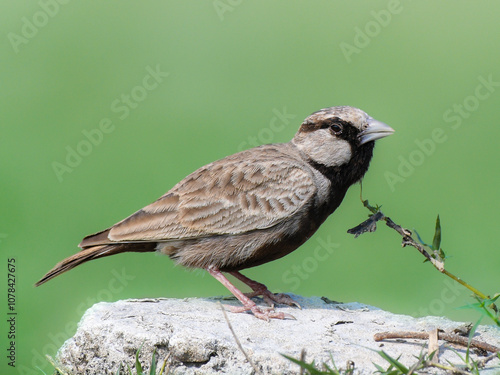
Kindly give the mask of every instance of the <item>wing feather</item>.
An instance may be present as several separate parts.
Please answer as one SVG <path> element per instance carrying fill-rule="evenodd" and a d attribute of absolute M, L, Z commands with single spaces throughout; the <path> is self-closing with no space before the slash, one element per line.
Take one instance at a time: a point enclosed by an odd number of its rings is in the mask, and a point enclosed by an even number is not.
<path fill-rule="evenodd" d="M 156 201 L 110 228 L 108 236 L 111 242 L 134 241 L 165 241 L 201 237 L 213 235 L 236 234 L 272 227 L 299 211 L 303 206 L 309 204 L 316 191 L 310 170 L 302 163 L 281 152 L 278 147 L 264 147 L 249 150 L 220 160 L 203 167 L 189 175 Z"/>

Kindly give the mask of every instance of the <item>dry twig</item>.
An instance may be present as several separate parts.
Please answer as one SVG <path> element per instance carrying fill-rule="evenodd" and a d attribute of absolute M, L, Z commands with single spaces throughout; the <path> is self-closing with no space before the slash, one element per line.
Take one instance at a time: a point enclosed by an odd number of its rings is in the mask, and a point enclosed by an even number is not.
<path fill-rule="evenodd" d="M 306 358 L 306 350 L 303 348 L 301 351 L 301 355 L 300 360 L 301 362 L 305 362 Z M 304 373 L 304 369 L 301 365 L 300 368 L 299 375 L 303 375 Z"/>
<path fill-rule="evenodd" d="M 493 359 L 498 358 L 500 358 L 500 353 L 496 352 L 498 353 L 494 353 L 489 356 L 486 357 L 478 361 L 478 367 L 481 368 L 485 366 L 487 362 L 488 362 Z"/>
<path fill-rule="evenodd" d="M 438 363 L 439 361 L 439 346 L 438 342 L 439 336 L 439 330 L 437 329 L 433 329 L 435 330 L 430 331 L 428 335 L 429 342 L 428 347 L 428 353 L 430 360 L 431 363 Z"/>
<path fill-rule="evenodd" d="M 466 347 L 469 345 L 473 347 L 488 351 L 494 353 L 500 353 L 500 348 L 494 346 L 474 339 L 470 340 L 470 344 L 468 338 L 461 336 L 438 332 L 438 339 L 446 341 L 452 343 L 461 345 Z M 427 340 L 429 337 L 429 333 L 425 332 L 414 332 L 403 331 L 399 332 L 384 332 L 378 333 L 374 335 L 374 341 L 380 341 L 388 339 L 418 339 Z"/>
<path fill-rule="evenodd" d="M 377 221 L 384 220 L 387 226 L 393 229 L 402 236 L 402 247 L 411 246 L 415 248 L 440 272 L 446 275 L 462 285 L 474 293 L 478 297 L 484 300 L 490 299 L 490 297 L 481 292 L 458 277 L 447 271 L 444 266 L 444 263 L 438 255 L 436 249 L 434 254 L 430 255 L 423 245 L 416 241 L 412 236 L 412 232 L 395 223 L 393 220 L 381 212 L 379 207 L 374 207 L 369 204 L 367 200 L 362 201 L 364 206 L 370 210 L 372 214 L 367 220 L 355 227 L 348 230 L 347 232 L 357 237 L 362 234 L 368 232 L 374 232 L 376 229 L 376 225 Z M 497 314 L 498 310 L 496 305 L 492 303 L 490 306 Z"/>

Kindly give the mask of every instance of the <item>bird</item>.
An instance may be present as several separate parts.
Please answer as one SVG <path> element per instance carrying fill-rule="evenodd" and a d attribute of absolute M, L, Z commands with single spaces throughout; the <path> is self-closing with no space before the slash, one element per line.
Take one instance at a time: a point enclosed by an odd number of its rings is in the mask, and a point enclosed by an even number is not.
<path fill-rule="evenodd" d="M 85 237 L 78 246 L 82 250 L 60 262 L 35 284 L 37 286 L 87 261 L 126 252 L 156 252 L 169 256 L 175 263 L 186 267 L 203 269 L 224 285 L 243 305 L 229 308 L 235 313 L 248 312 L 262 320 L 294 318 L 289 314 L 275 311 L 274 303 L 301 307 L 291 296 L 281 293 L 274 294 L 263 284 L 244 276 L 239 271 L 279 259 L 297 249 L 309 239 L 326 219 L 339 207 L 349 187 L 361 180 L 367 171 L 372 158 L 375 141 L 392 134 L 395 130 L 386 124 L 376 120 L 360 109 L 349 106 L 336 106 L 322 109 L 305 118 L 292 140 L 287 143 L 268 144 L 242 151 L 206 165 L 191 173 L 158 199 L 107 229 Z M 228 273 L 252 288 L 252 293 L 242 293 L 223 273 Z M 260 307 L 251 298 L 261 296 L 270 307 Z"/>

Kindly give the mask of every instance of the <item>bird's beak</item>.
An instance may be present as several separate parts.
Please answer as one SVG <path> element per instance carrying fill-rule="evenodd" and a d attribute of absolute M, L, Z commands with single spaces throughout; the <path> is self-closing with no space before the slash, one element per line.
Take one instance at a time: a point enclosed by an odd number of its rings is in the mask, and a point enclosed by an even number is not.
<path fill-rule="evenodd" d="M 360 145 L 364 144 L 370 141 L 373 141 L 390 135 L 395 131 L 391 127 L 384 123 L 376 120 L 370 117 L 367 121 L 368 127 L 359 134 L 360 140 Z"/>

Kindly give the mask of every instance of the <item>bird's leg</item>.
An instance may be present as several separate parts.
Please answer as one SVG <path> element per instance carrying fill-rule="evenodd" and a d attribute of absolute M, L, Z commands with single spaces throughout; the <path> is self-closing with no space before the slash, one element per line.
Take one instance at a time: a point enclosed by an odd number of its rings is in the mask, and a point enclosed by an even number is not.
<path fill-rule="evenodd" d="M 231 311 L 237 313 L 247 311 L 251 311 L 257 318 L 269 321 L 270 318 L 281 319 L 289 318 L 294 319 L 294 317 L 289 314 L 278 312 L 273 311 L 273 309 L 262 309 L 257 306 L 254 302 L 231 283 L 216 267 L 211 266 L 206 269 L 210 274 L 225 286 L 243 305 L 242 307 L 230 307 Z"/>
<path fill-rule="evenodd" d="M 262 295 L 264 300 L 269 306 L 274 307 L 274 303 L 282 304 L 290 306 L 295 306 L 301 309 L 301 306 L 289 296 L 285 294 L 281 293 L 273 293 L 269 291 L 267 287 L 263 284 L 253 280 L 243 275 L 239 272 L 235 271 L 229 273 L 241 281 L 249 286 L 254 292 L 245 295 L 250 298 L 257 296 Z"/>

